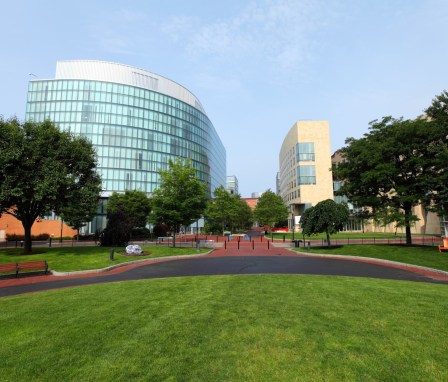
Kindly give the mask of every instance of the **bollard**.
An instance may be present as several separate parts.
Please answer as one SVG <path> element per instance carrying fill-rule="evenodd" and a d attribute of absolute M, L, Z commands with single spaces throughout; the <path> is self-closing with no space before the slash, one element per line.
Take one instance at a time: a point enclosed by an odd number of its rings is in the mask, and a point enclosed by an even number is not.
<path fill-rule="evenodd" d="M 285 242 L 285 234 L 283 234 L 283 242 Z"/>
<path fill-rule="evenodd" d="M 254 249 L 254 245 L 255 241 L 252 241 L 252 249 Z"/>
<path fill-rule="evenodd" d="M 240 242 L 238 240 L 238 251 L 240 248 Z"/>
<path fill-rule="evenodd" d="M 269 251 L 270 245 L 269 243 L 270 243 L 268 239 L 267 243 L 267 247 Z"/>
<path fill-rule="evenodd" d="M 110 255 L 109 253 L 110 257 L 110 261 L 113 261 L 114 259 L 114 251 L 115 251 L 113 247 L 110 251 Z"/>
<path fill-rule="evenodd" d="M 224 248 L 226 249 L 227 242 L 225 240 L 224 243 Z"/>

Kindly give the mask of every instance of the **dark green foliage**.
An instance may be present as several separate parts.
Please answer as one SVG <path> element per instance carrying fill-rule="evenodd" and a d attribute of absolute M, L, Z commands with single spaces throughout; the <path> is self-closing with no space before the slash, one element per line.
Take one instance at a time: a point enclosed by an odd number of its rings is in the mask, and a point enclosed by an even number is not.
<path fill-rule="evenodd" d="M 51 236 L 47 233 L 41 233 L 43 234 L 35 235 L 31 235 L 31 240 L 36 241 L 41 241 L 48 240 L 50 237 Z M 25 237 L 24 235 L 10 234 L 6 234 L 6 240 L 11 241 L 22 241 L 26 238 Z"/>
<path fill-rule="evenodd" d="M 132 234 L 132 239 L 135 240 L 145 240 L 150 239 L 151 235 L 151 233 L 149 229 L 145 227 L 139 227 L 135 228 L 132 228 L 131 232 Z"/>
<path fill-rule="evenodd" d="M 439 153 L 441 145 L 446 148 L 446 142 L 441 141 L 445 133 L 441 127 L 426 119 L 406 120 L 386 117 L 379 121 L 373 121 L 370 125 L 369 132 L 360 139 L 350 138 L 346 140 L 347 146 L 343 148 L 341 152 L 345 160 L 334 169 L 336 178 L 343 180 L 343 184 L 337 195 L 346 195 L 353 204 L 360 207 L 368 207 L 377 215 L 386 211 L 391 216 L 396 216 L 406 229 L 407 244 L 412 244 L 411 231 L 411 226 L 415 218 L 412 212 L 412 208 L 428 199 L 434 191 L 440 189 L 440 177 L 445 170 L 446 164 L 441 162 Z"/>
<path fill-rule="evenodd" d="M 159 237 L 166 237 L 168 234 L 168 226 L 165 224 L 162 223 L 154 225 L 153 230 L 153 232 L 154 236 Z"/>
<path fill-rule="evenodd" d="M 39 123 L 28 122 L 22 123 L 16 119 L 4 121 L 0 116 L 0 213 L 6 213 L 15 217 L 22 222 L 25 234 L 25 252 L 31 252 L 31 228 L 36 219 L 48 211 L 54 211 L 60 215 L 69 205 L 73 209 L 82 208 L 90 211 L 90 203 L 97 205 L 96 199 L 100 191 L 101 180 L 96 171 L 96 156 L 91 143 L 84 137 L 74 136 L 68 132 L 61 131 L 50 121 Z"/>
<path fill-rule="evenodd" d="M 262 194 L 257 203 L 254 213 L 255 218 L 259 223 L 263 225 L 267 225 L 272 227 L 276 224 L 280 222 L 284 222 L 287 218 L 289 213 L 288 209 L 280 195 L 276 195 L 275 193 L 270 190 L 268 190 Z"/>
<path fill-rule="evenodd" d="M 114 212 L 121 208 L 127 215 L 130 220 L 133 227 L 144 227 L 147 223 L 149 215 L 151 211 L 151 202 L 150 200 L 143 191 L 135 190 L 126 190 L 124 194 L 122 194 L 115 192 L 111 195 L 108 201 L 107 208 L 107 212 Z"/>
<path fill-rule="evenodd" d="M 61 216 L 66 224 L 77 230 L 79 234 L 79 229 L 92 220 L 96 213 L 98 208 L 99 194 L 101 189 L 99 184 L 88 183 L 84 188 L 74 191 L 72 196 L 66 205 L 61 208 Z"/>
<path fill-rule="evenodd" d="M 252 211 L 245 201 L 241 199 L 239 195 L 230 195 L 222 185 L 214 190 L 214 198 L 209 201 L 205 215 L 207 219 L 206 228 L 209 232 L 214 232 L 228 230 L 233 231 L 236 229 L 244 229 L 250 227 L 253 223 L 253 215 Z"/>
<path fill-rule="evenodd" d="M 106 227 L 100 236 L 100 240 L 101 246 L 123 246 L 127 245 L 130 240 L 131 236 L 132 228 L 132 221 L 124 210 L 119 208 L 113 212 L 108 212 L 107 217 L 107 223 Z"/>
<path fill-rule="evenodd" d="M 349 210 L 346 204 L 341 204 L 334 202 L 331 198 L 317 203 L 316 206 L 309 208 L 305 211 L 301 218 L 302 232 L 304 236 L 308 236 L 320 233 L 326 233 L 328 247 L 330 244 L 330 235 L 341 231 L 348 220 L 349 216 Z"/>
<path fill-rule="evenodd" d="M 427 203 L 431 209 L 443 217 L 443 220 L 447 220 L 448 216 L 448 173 L 447 169 L 448 161 L 448 92 L 444 91 L 434 98 L 431 105 L 425 111 L 431 122 L 433 130 L 433 141 L 431 148 L 434 155 L 436 169 L 438 169 L 438 176 L 433 180 L 432 190 L 427 193 Z M 445 225 L 445 237 L 448 237 L 448 227 Z"/>
<path fill-rule="evenodd" d="M 150 218 L 153 223 L 160 224 L 166 224 L 174 235 L 179 231 L 181 226 L 187 226 L 191 224 L 202 216 L 205 210 L 207 205 L 206 184 L 201 182 L 196 175 L 196 171 L 191 165 L 190 160 L 183 161 L 181 158 L 174 162 L 170 160 L 168 169 L 160 171 L 161 183 L 160 187 L 154 191 L 151 201 L 153 209 L 152 214 Z M 176 242 L 173 239 L 173 247 Z"/>

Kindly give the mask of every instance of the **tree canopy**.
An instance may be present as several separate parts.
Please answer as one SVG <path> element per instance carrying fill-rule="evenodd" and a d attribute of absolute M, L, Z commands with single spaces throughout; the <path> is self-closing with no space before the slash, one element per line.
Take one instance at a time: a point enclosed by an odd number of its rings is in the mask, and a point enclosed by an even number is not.
<path fill-rule="evenodd" d="M 119 209 L 128 216 L 132 228 L 139 227 L 145 227 L 148 221 L 148 218 L 151 211 L 151 202 L 144 191 L 137 190 L 126 190 L 124 194 L 115 192 L 109 198 L 107 206 L 107 212 L 113 213 L 118 211 Z"/>
<path fill-rule="evenodd" d="M 282 196 L 277 195 L 269 189 L 262 194 L 257 203 L 254 213 L 255 218 L 260 224 L 264 225 L 268 225 L 272 227 L 276 224 L 288 218 L 289 212 L 288 208 L 281 197 Z"/>
<path fill-rule="evenodd" d="M 0 117 L 0 213 L 6 213 L 12 215 L 22 222 L 25 235 L 25 252 L 31 252 L 31 228 L 36 219 L 50 210 L 60 214 L 69 203 L 74 208 L 79 207 L 77 197 L 83 195 L 82 201 L 96 206 L 101 188 L 101 180 L 96 171 L 96 156 L 92 145 L 85 137 L 75 136 L 68 132 L 61 131 L 50 121 L 39 123 L 27 122 L 23 123 L 16 119 L 5 120 Z"/>
<path fill-rule="evenodd" d="M 214 198 L 210 199 L 205 214 L 207 221 L 207 226 L 212 230 L 219 230 L 223 231 L 228 228 L 232 231 L 237 227 L 242 229 L 245 228 L 253 223 L 253 216 L 252 211 L 245 201 L 241 200 L 240 195 L 230 195 L 224 187 L 220 186 L 214 190 Z"/>
<path fill-rule="evenodd" d="M 153 196 L 151 201 L 153 209 L 151 217 L 152 222 L 158 224 L 166 224 L 174 234 L 179 231 L 181 226 L 188 226 L 201 217 L 206 209 L 207 203 L 206 184 L 200 181 L 196 175 L 196 171 L 191 165 L 190 159 L 184 160 L 179 158 L 175 163 L 171 159 L 168 164 L 169 169 L 160 171 L 161 183 L 160 187 L 154 191 Z"/>
<path fill-rule="evenodd" d="M 345 203 L 336 203 L 331 199 L 327 199 L 316 204 L 316 206 L 306 209 L 301 218 L 302 234 L 308 236 L 324 232 L 326 233 L 327 245 L 331 246 L 330 235 L 341 231 L 348 220 L 349 216 L 349 209 Z"/>
<path fill-rule="evenodd" d="M 78 231 L 78 240 L 79 238 L 79 231 L 83 226 L 94 218 L 98 209 L 98 203 L 100 190 L 97 183 L 89 183 L 84 187 L 73 192 L 72 197 L 68 200 L 66 205 L 61 208 L 61 216 L 66 224 L 67 224 Z"/>
<path fill-rule="evenodd" d="M 343 181 L 341 189 L 336 194 L 345 196 L 358 207 L 370 207 L 375 214 L 391 213 L 405 226 L 406 234 L 406 241 L 409 246 L 412 242 L 411 233 L 411 226 L 415 219 L 411 208 L 426 200 L 437 186 L 441 171 L 441 164 L 438 153 L 441 136 L 441 130 L 430 121 L 422 118 L 414 120 L 395 119 L 389 116 L 382 119 L 371 122 L 369 132 L 359 139 L 350 138 L 345 141 L 347 145 L 341 151 L 344 161 L 335 168 L 335 177 Z M 401 219 L 398 214 L 402 215 Z"/>
<path fill-rule="evenodd" d="M 427 204 L 446 221 L 448 217 L 448 173 L 447 169 L 448 161 L 448 92 L 444 91 L 434 98 L 431 105 L 425 110 L 427 117 L 432 125 L 433 135 L 433 141 L 431 148 L 434 154 L 436 172 L 438 171 L 437 177 L 433 180 L 432 189 L 428 192 L 427 196 L 429 200 Z M 445 223 L 445 237 L 448 237 L 448 230 L 447 223 Z"/>

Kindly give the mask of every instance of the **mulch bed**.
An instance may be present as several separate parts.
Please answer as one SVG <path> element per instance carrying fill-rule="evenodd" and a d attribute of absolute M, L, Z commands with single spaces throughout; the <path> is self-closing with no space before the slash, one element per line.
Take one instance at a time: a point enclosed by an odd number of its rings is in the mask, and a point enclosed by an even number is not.
<path fill-rule="evenodd" d="M 145 252 L 145 251 L 141 253 L 135 254 L 137 253 L 128 253 L 125 251 L 120 251 L 122 252 L 117 252 L 120 254 L 124 256 L 133 257 L 143 256 L 147 256 L 151 254 L 149 252 Z"/>

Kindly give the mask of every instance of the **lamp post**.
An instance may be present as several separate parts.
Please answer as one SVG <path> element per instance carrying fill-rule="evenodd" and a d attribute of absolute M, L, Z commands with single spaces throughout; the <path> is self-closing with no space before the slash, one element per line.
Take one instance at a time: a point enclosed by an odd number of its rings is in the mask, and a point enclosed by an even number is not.
<path fill-rule="evenodd" d="M 292 230 L 292 240 L 294 241 L 295 224 L 294 206 L 294 204 L 291 204 L 291 212 L 292 218 L 291 222 Z"/>

